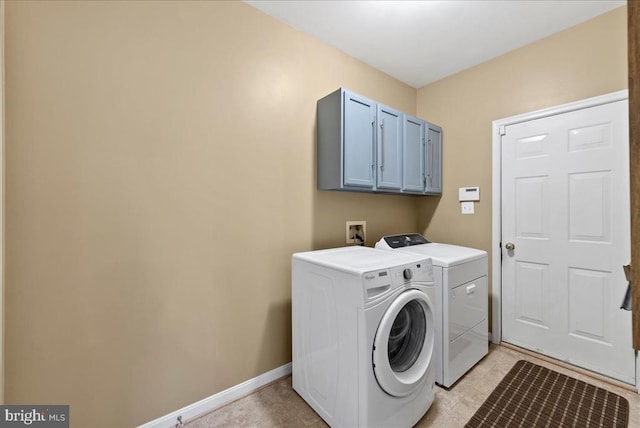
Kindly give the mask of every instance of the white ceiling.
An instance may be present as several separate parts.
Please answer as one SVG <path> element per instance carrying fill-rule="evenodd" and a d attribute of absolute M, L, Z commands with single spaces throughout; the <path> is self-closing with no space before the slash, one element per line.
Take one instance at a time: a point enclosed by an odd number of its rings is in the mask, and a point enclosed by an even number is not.
<path fill-rule="evenodd" d="M 578 0 L 484 0 L 466 1 L 458 0 L 436 1 L 432 0 L 414 1 L 285 1 L 247 0 L 248 4 L 339 49 L 344 52 L 416 88 L 420 87 L 500 55 L 624 5 L 627 1 L 601 0 L 582 1 Z"/>

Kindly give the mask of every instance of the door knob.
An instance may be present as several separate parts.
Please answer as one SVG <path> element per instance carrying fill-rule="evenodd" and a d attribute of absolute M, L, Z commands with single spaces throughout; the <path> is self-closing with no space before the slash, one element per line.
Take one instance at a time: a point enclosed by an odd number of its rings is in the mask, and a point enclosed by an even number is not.
<path fill-rule="evenodd" d="M 515 248 L 515 244 L 511 242 L 508 242 L 505 246 L 505 248 L 509 251 L 513 251 Z"/>

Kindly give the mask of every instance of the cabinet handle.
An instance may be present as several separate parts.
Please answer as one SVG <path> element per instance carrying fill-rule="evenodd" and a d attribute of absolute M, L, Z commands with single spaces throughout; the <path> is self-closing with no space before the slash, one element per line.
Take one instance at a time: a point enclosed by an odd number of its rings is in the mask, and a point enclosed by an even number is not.
<path fill-rule="evenodd" d="M 429 155 L 429 173 L 428 175 L 429 187 L 433 187 L 433 179 L 432 175 L 433 167 L 433 146 L 431 138 L 428 139 Z"/>
<path fill-rule="evenodd" d="M 382 172 L 384 169 L 384 158 L 385 154 L 384 147 L 385 136 L 384 129 L 384 120 L 383 118 L 380 125 L 381 131 L 381 157 L 380 168 Z"/>
<path fill-rule="evenodd" d="M 372 180 L 375 170 L 375 144 L 373 143 L 375 136 L 375 119 L 371 122 L 372 126 L 371 143 L 370 160 L 371 166 Z"/>
<path fill-rule="evenodd" d="M 427 191 L 426 190 L 427 186 L 427 175 L 426 171 L 427 167 L 427 163 L 425 159 L 427 150 L 426 145 L 426 139 L 423 135 L 422 140 L 422 158 L 424 162 L 424 164 L 423 168 L 421 168 L 423 172 L 423 190 Z"/>

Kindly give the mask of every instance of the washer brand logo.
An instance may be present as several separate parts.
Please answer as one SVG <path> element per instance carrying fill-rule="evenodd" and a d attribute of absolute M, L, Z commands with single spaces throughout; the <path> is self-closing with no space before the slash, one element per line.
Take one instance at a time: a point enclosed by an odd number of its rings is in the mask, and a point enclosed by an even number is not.
<path fill-rule="evenodd" d="M 69 428 L 69 405 L 35 406 L 5 405 L 0 407 L 0 428 L 6 428 L 30 426 L 40 428 Z"/>
<path fill-rule="evenodd" d="M 369 281 L 373 280 L 377 277 L 374 275 L 368 274 L 370 275 L 365 275 L 365 279 Z"/>

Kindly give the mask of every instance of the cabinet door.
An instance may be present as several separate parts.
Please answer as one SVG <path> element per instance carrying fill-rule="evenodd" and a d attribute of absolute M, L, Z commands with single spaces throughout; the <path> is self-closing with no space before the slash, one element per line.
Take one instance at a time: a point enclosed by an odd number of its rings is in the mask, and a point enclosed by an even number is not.
<path fill-rule="evenodd" d="M 428 123 L 426 151 L 426 187 L 425 192 L 429 194 L 442 194 L 442 131 L 440 127 Z"/>
<path fill-rule="evenodd" d="M 374 152 L 374 133 L 376 105 L 373 101 L 345 91 L 344 100 L 344 130 L 343 149 L 344 153 L 343 176 L 345 186 L 353 186 L 373 188 L 375 183 Z"/>
<path fill-rule="evenodd" d="M 401 190 L 402 150 L 402 146 L 403 122 L 402 124 L 403 113 L 382 105 L 378 105 L 377 114 L 378 129 L 377 138 L 377 189 Z"/>
<path fill-rule="evenodd" d="M 406 192 L 423 193 L 424 191 L 426 173 L 425 172 L 425 136 L 426 122 L 420 119 L 411 116 L 405 115 L 404 120 L 403 159 L 403 181 L 402 190 Z"/>

